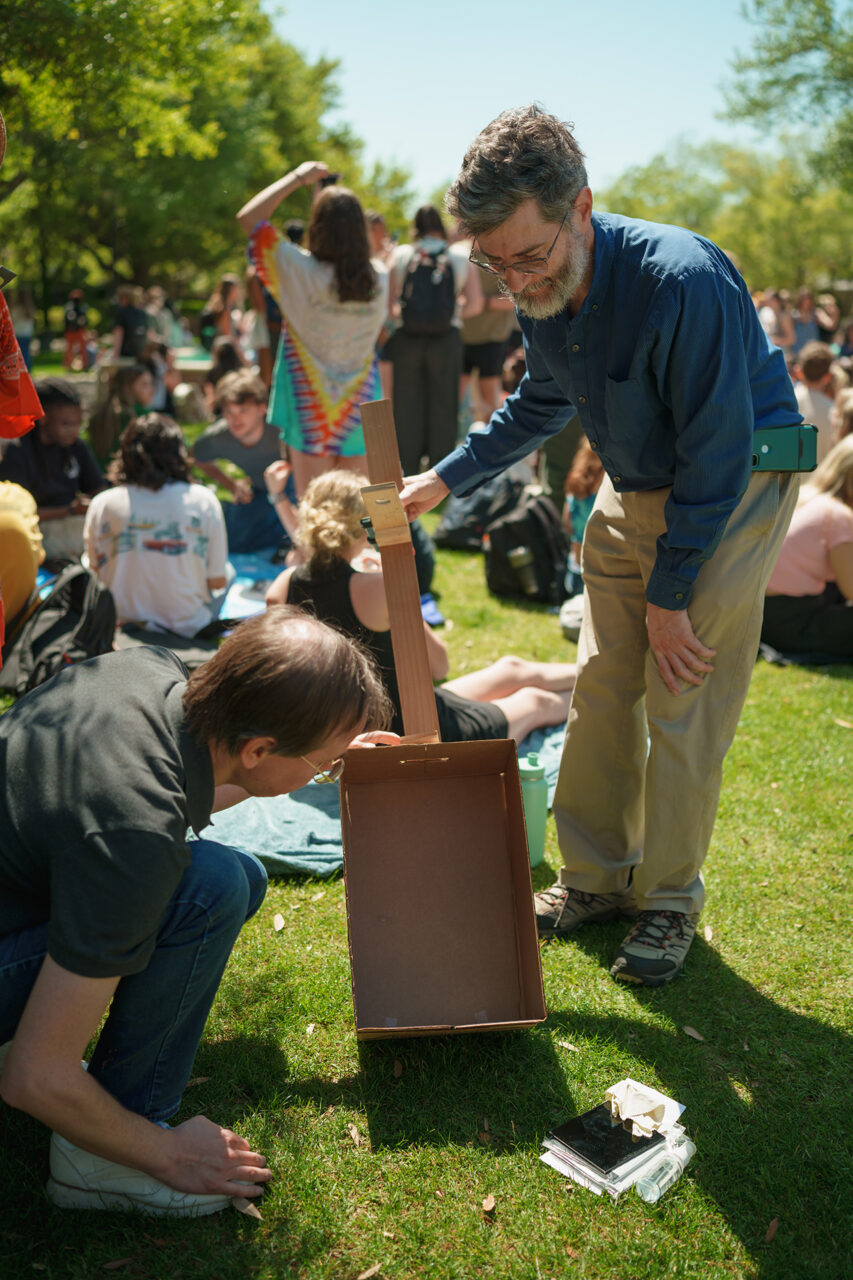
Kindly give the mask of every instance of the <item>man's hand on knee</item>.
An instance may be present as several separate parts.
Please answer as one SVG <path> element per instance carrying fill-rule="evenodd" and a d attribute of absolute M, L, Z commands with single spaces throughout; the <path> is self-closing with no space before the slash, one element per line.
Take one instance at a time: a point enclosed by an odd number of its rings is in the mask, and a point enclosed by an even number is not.
<path fill-rule="evenodd" d="M 646 622 L 650 646 L 655 656 L 661 676 L 671 693 L 677 695 L 681 692 L 680 681 L 697 686 L 703 684 L 704 676 L 714 670 L 711 660 L 717 651 L 708 648 L 696 637 L 686 610 L 673 611 L 647 603 Z"/>

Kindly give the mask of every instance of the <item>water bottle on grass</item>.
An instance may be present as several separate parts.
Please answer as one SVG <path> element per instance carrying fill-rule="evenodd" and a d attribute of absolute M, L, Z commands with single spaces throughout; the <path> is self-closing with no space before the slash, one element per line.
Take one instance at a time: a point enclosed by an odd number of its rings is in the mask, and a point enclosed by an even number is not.
<path fill-rule="evenodd" d="M 548 789 L 544 766 L 540 764 L 538 753 L 530 753 L 519 761 L 519 769 L 531 868 L 540 864 L 544 860 L 548 799 Z"/>
<path fill-rule="evenodd" d="M 652 1204 L 657 1202 L 661 1197 L 680 1177 L 685 1167 L 696 1151 L 696 1146 L 683 1134 L 676 1143 L 666 1149 L 658 1161 L 639 1178 L 635 1185 L 637 1193 L 644 1202 Z"/>

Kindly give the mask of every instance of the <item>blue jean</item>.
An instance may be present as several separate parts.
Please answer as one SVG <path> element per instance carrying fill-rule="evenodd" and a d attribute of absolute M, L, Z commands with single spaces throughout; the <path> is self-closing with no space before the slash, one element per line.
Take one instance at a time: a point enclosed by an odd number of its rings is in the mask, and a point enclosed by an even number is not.
<path fill-rule="evenodd" d="M 144 971 L 120 979 L 109 1013 L 89 1065 L 89 1073 L 127 1109 L 155 1121 L 170 1119 L 178 1110 L 203 1030 L 231 951 L 243 924 L 258 910 L 265 896 L 267 877 L 262 865 L 254 855 L 207 840 L 190 841 L 191 860 L 164 912 L 154 951 Z M 0 940 L 0 1044 L 12 1038 L 47 951 L 48 926 L 46 922 Z"/>
<path fill-rule="evenodd" d="M 229 552 L 239 554 L 262 551 L 277 547 L 286 534 L 273 505 L 269 501 L 265 492 L 256 491 L 250 503 L 225 502 L 223 505 Z"/>

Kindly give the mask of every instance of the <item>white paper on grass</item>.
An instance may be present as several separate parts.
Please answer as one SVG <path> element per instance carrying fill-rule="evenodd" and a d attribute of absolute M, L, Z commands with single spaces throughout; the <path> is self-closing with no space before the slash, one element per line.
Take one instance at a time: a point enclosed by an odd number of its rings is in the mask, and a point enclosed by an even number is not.
<path fill-rule="evenodd" d="M 597 1194 L 605 1191 L 614 1199 L 633 1186 L 646 1171 L 657 1163 L 666 1147 L 673 1143 L 684 1131 L 681 1125 L 676 1124 L 665 1136 L 665 1148 L 655 1145 L 622 1162 L 616 1169 L 604 1176 L 581 1157 L 563 1148 L 558 1149 L 547 1137 L 543 1143 L 546 1149 L 539 1159 L 563 1176 L 571 1179 Z"/>
<path fill-rule="evenodd" d="M 633 1137 L 649 1136 L 654 1132 L 668 1133 L 684 1111 L 684 1106 L 649 1086 L 641 1084 L 629 1078 L 625 1078 L 606 1090 L 605 1101 L 609 1104 L 614 1121 L 618 1120 L 630 1124 Z"/>
<path fill-rule="evenodd" d="M 541 1161 L 564 1176 L 570 1177 L 576 1182 L 599 1195 L 603 1192 L 601 1183 L 596 1184 L 592 1179 L 584 1175 L 577 1169 L 564 1162 L 551 1151 L 547 1149 L 540 1157 Z"/>

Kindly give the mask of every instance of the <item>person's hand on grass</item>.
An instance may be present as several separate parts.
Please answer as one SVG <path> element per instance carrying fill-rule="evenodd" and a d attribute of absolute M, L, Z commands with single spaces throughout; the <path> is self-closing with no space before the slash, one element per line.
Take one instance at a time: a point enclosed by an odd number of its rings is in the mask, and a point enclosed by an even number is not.
<path fill-rule="evenodd" d="M 169 1131 L 174 1147 L 173 1165 L 162 1179 L 176 1190 L 191 1194 L 216 1194 L 252 1198 L 262 1195 L 264 1183 L 272 1177 L 264 1156 L 251 1150 L 249 1143 L 230 1130 L 221 1127 L 203 1116 L 196 1116 Z"/>

